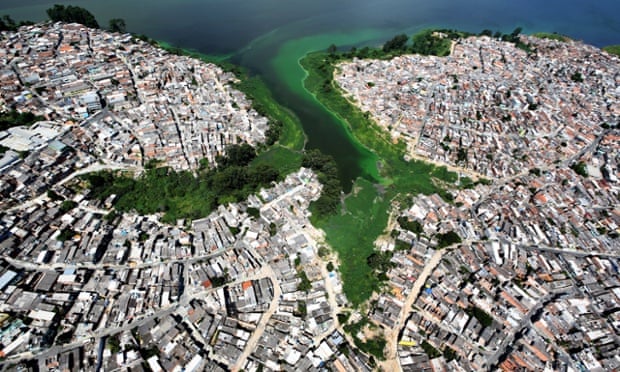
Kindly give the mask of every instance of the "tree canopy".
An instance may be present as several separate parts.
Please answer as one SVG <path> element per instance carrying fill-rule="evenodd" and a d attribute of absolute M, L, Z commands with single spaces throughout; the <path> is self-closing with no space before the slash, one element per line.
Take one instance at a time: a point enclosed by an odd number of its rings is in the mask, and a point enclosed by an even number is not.
<path fill-rule="evenodd" d="M 172 222 L 181 218 L 195 219 L 208 215 L 217 205 L 244 200 L 249 195 L 262 187 L 267 187 L 280 176 L 277 170 L 269 165 L 261 164 L 249 164 L 255 153 L 252 147 L 232 145 L 227 151 L 236 158 L 222 157 L 220 166 L 216 169 L 205 170 L 196 177 L 189 171 L 176 172 L 168 167 L 155 167 L 148 169 L 139 177 L 135 179 L 126 175 L 101 172 L 88 174 L 82 177 L 89 183 L 91 192 L 89 198 L 104 200 L 113 194 L 117 196 L 114 205 L 117 210 L 124 211 L 134 210 L 142 214 L 164 212 L 163 222 Z"/>
<path fill-rule="evenodd" d="M 12 127 L 19 126 L 27 126 L 44 119 L 41 116 L 37 116 L 30 112 L 21 113 L 13 110 L 6 112 L 0 112 L 0 130 L 4 131 Z"/>
<path fill-rule="evenodd" d="M 307 150 L 301 162 L 303 167 L 310 168 L 317 172 L 319 182 L 323 185 L 323 189 L 320 198 L 313 203 L 313 208 L 320 217 L 325 216 L 337 211 L 340 200 L 341 185 L 338 176 L 338 169 L 334 159 L 330 156 L 322 153 L 317 149 Z"/>
<path fill-rule="evenodd" d="M 53 22 L 66 22 L 71 23 L 73 22 L 82 24 L 85 26 L 93 28 L 99 28 L 99 25 L 93 14 L 86 9 L 76 6 L 69 5 L 65 7 L 64 5 L 55 4 L 52 8 L 47 9 L 47 14 Z"/>
<path fill-rule="evenodd" d="M 427 30 L 413 36 L 413 43 L 412 52 L 424 55 L 446 56 L 450 53 L 451 43 L 451 38 L 444 36 L 439 31 Z"/>
<path fill-rule="evenodd" d="M 126 31 L 126 24 L 124 19 L 118 18 L 114 18 L 109 20 L 109 28 L 111 32 L 125 33 Z"/>
<path fill-rule="evenodd" d="M 395 36 L 390 40 L 386 42 L 383 46 L 383 52 L 399 51 L 403 51 L 406 47 L 409 37 L 405 34 L 401 34 Z"/>

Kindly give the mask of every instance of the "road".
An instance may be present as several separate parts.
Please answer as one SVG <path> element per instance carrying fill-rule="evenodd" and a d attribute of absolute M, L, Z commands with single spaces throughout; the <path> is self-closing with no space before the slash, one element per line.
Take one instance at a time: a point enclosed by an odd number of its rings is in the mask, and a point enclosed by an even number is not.
<path fill-rule="evenodd" d="M 76 177 L 84 174 L 107 170 L 113 171 L 116 170 L 137 171 L 138 172 L 142 170 L 141 168 L 133 167 L 121 164 L 107 164 L 95 163 L 79 170 L 66 177 L 57 183 L 57 185 L 63 185 Z M 6 212 L 12 212 L 19 210 L 27 209 L 34 205 L 39 205 L 48 198 L 47 193 L 44 193 L 38 196 L 18 205 L 9 208 Z"/>
<path fill-rule="evenodd" d="M 264 265 L 261 270 L 263 277 L 268 277 L 272 282 L 274 290 L 274 294 L 268 310 L 263 314 L 255 330 L 246 344 L 244 348 L 243 352 L 231 369 L 233 371 L 240 371 L 245 364 L 247 359 L 256 348 L 257 345 L 265 330 L 265 328 L 272 315 L 277 311 L 280 299 L 282 294 L 280 286 L 274 271 L 269 265 Z"/>
<path fill-rule="evenodd" d="M 384 371 L 396 371 L 401 369 L 397 357 L 397 352 L 398 336 L 406 320 L 409 316 L 413 309 L 413 305 L 423 288 L 428 278 L 440 262 L 444 254 L 448 251 L 450 247 L 445 249 L 437 250 L 426 264 L 424 268 L 414 283 L 411 291 L 407 297 L 401 311 L 398 319 L 394 328 L 386 331 L 385 335 L 387 343 L 386 361 L 380 363 Z"/>
<path fill-rule="evenodd" d="M 556 295 L 554 294 L 548 294 L 538 301 L 536 305 L 529 310 L 520 321 L 519 324 L 510 331 L 507 337 L 500 341 L 498 348 L 493 355 L 490 356 L 487 360 L 487 367 L 490 371 L 497 364 L 500 357 L 505 353 L 508 348 L 512 346 L 516 336 L 520 331 L 529 325 L 531 327 L 531 317 L 537 312 L 551 299 Z"/>

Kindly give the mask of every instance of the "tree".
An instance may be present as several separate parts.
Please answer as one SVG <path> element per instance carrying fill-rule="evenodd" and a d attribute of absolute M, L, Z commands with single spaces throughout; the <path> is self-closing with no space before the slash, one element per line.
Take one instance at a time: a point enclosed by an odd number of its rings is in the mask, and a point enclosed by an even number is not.
<path fill-rule="evenodd" d="M 366 260 L 369 267 L 376 271 L 381 272 L 386 272 L 395 265 L 391 261 L 393 254 L 392 252 L 375 252 L 368 256 Z"/>
<path fill-rule="evenodd" d="M 0 20 L 0 31 L 14 31 L 17 29 L 17 25 L 15 21 L 9 16 L 8 15 L 4 15 Z"/>
<path fill-rule="evenodd" d="M 581 73 L 577 71 L 578 72 L 573 73 L 570 78 L 571 78 L 572 81 L 577 82 L 583 82 L 583 77 Z"/>
<path fill-rule="evenodd" d="M 577 163 L 574 163 L 569 167 L 575 171 L 575 172 L 583 177 L 588 177 L 588 175 L 587 166 L 585 162 L 581 161 Z"/>
<path fill-rule="evenodd" d="M 441 36 L 438 32 L 431 30 L 426 30 L 413 36 L 413 45 L 412 49 L 413 53 L 417 53 L 423 55 L 447 56 L 450 52 L 451 46 L 451 41 L 449 38 Z"/>
<path fill-rule="evenodd" d="M 126 31 L 126 24 L 124 20 L 125 19 L 118 18 L 114 18 L 109 20 L 109 28 L 111 32 L 125 33 Z"/>
<path fill-rule="evenodd" d="M 65 213 L 71 210 L 77 206 L 77 204 L 75 201 L 71 200 L 66 200 L 61 203 L 60 211 L 63 213 Z"/>
<path fill-rule="evenodd" d="M 327 51 L 330 55 L 334 55 L 335 54 L 337 50 L 337 46 L 335 44 L 331 44 L 327 49 Z"/>
<path fill-rule="evenodd" d="M 462 241 L 460 237 L 457 233 L 453 231 L 449 231 L 449 232 L 442 234 L 438 234 L 437 236 L 438 244 L 437 248 L 441 249 L 442 248 L 449 246 L 453 244 L 460 243 Z"/>
<path fill-rule="evenodd" d="M 245 166 L 249 164 L 256 156 L 256 151 L 250 144 L 244 143 L 240 145 L 232 145 L 226 148 L 226 156 L 222 157 L 223 156 L 218 157 L 217 161 L 219 166 L 223 167 L 234 166 Z"/>
<path fill-rule="evenodd" d="M 55 22 L 79 23 L 92 28 L 100 28 L 93 14 L 83 8 L 69 5 L 65 7 L 64 5 L 55 4 L 52 8 L 47 9 L 47 13 L 50 19 Z"/>
<path fill-rule="evenodd" d="M 305 272 L 303 270 L 299 272 L 298 276 L 301 280 L 299 284 L 297 290 L 302 291 L 308 292 L 311 288 L 312 290 L 312 285 Z"/>
<path fill-rule="evenodd" d="M 398 217 L 397 221 L 402 229 L 407 230 L 414 233 L 419 235 L 419 234 L 423 232 L 423 227 L 420 222 L 419 222 L 415 220 L 409 220 L 409 218 L 405 216 L 402 216 Z"/>
<path fill-rule="evenodd" d="M 407 35 L 403 34 L 402 34 L 394 36 L 391 40 L 390 40 L 386 42 L 383 46 L 383 52 L 402 51 L 405 49 L 408 39 Z"/>

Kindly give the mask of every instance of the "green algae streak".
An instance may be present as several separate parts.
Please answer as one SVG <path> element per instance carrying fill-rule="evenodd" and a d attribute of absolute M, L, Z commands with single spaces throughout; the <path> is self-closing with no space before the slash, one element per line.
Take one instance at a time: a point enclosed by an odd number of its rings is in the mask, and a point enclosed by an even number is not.
<path fill-rule="evenodd" d="M 325 130 L 332 133 L 337 132 L 343 133 L 343 137 L 351 143 L 357 152 L 358 163 L 362 172 L 361 176 L 373 182 L 377 182 L 381 179 L 377 165 L 379 158 L 356 139 L 345 119 L 324 105 L 312 90 L 307 90 L 303 83 L 308 77 L 308 72 L 301 66 L 300 62 L 308 53 L 318 50 L 323 50 L 332 44 L 343 46 L 356 45 L 363 41 L 380 39 L 386 37 L 386 31 L 368 30 L 363 30 L 349 34 L 324 34 L 288 41 L 281 46 L 275 58 L 271 61 L 271 65 L 280 80 L 286 84 L 287 89 L 306 101 L 308 105 L 314 109 L 322 110 L 335 123 Z M 327 123 L 312 123 L 311 131 L 316 131 L 317 127 Z M 323 141 L 329 141 L 329 138 L 323 137 Z"/>
<path fill-rule="evenodd" d="M 260 151 L 258 157 L 252 161 L 253 165 L 264 164 L 274 166 L 283 176 L 298 170 L 301 164 L 301 153 L 307 140 L 299 119 L 291 111 L 277 103 L 268 87 L 260 77 L 250 76 L 246 70 L 230 63 L 231 54 L 215 56 L 188 49 L 176 47 L 164 41 L 150 41 L 159 47 L 171 53 L 185 55 L 202 61 L 206 63 L 213 63 L 225 70 L 235 73 L 239 80 L 235 87 L 245 93 L 252 101 L 253 107 L 272 121 L 282 122 L 282 133 L 277 143 L 264 151 Z"/>
<path fill-rule="evenodd" d="M 325 231 L 327 241 L 339 254 L 344 293 L 354 306 L 358 306 L 370 298 L 374 292 L 381 288 L 380 276 L 368 266 L 367 259 L 375 250 L 375 242 L 380 235 L 387 233 L 388 214 L 394 203 L 402 206 L 410 204 L 411 196 L 421 193 L 427 194 L 438 193 L 449 202 L 452 197 L 442 186 L 457 182 L 457 175 L 443 167 L 439 167 L 420 161 L 404 161 L 405 145 L 401 142 L 394 143 L 387 132 L 382 129 L 365 113 L 345 99 L 341 90 L 333 81 L 334 61 L 325 53 L 311 53 L 301 60 L 301 64 L 307 72 L 303 85 L 314 97 L 339 118 L 341 124 L 353 137 L 356 142 L 373 153 L 374 164 L 382 164 L 374 183 L 360 177 L 354 185 L 352 193 L 346 197 L 338 213 L 320 220 L 313 219 L 313 223 Z"/>

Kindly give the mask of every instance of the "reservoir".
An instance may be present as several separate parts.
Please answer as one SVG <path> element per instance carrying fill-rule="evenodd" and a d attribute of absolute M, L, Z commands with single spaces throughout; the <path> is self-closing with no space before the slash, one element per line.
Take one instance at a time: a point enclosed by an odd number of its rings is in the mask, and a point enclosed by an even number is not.
<path fill-rule="evenodd" d="M 374 182 L 377 176 L 376 157 L 353 138 L 341 120 L 325 109 L 303 86 L 304 72 L 297 61 L 308 52 L 325 49 L 332 43 L 345 50 L 352 46 L 379 45 L 396 34 L 403 33 L 411 34 L 428 27 L 451 28 L 474 32 L 489 29 L 508 33 L 518 26 L 526 33 L 540 31 L 561 33 L 597 46 L 620 44 L 620 3 L 616 0 L 600 0 L 593 2 L 578 0 L 517 1 L 479 0 L 317 0 L 311 1 L 289 0 L 75 0 L 70 2 L 55 0 L 3 0 L 0 4 L 0 15 L 7 14 L 18 20 L 42 21 L 46 19 L 45 9 L 57 3 L 84 7 L 93 13 L 103 28 L 111 18 L 124 18 L 129 32 L 145 34 L 152 38 L 166 41 L 174 45 L 212 55 L 229 55 L 231 60 L 263 78 L 280 104 L 294 112 L 300 120 L 308 139 L 307 148 L 317 148 L 334 157 L 338 163 L 341 181 L 345 191 L 349 191 L 353 181 L 360 176 Z"/>

